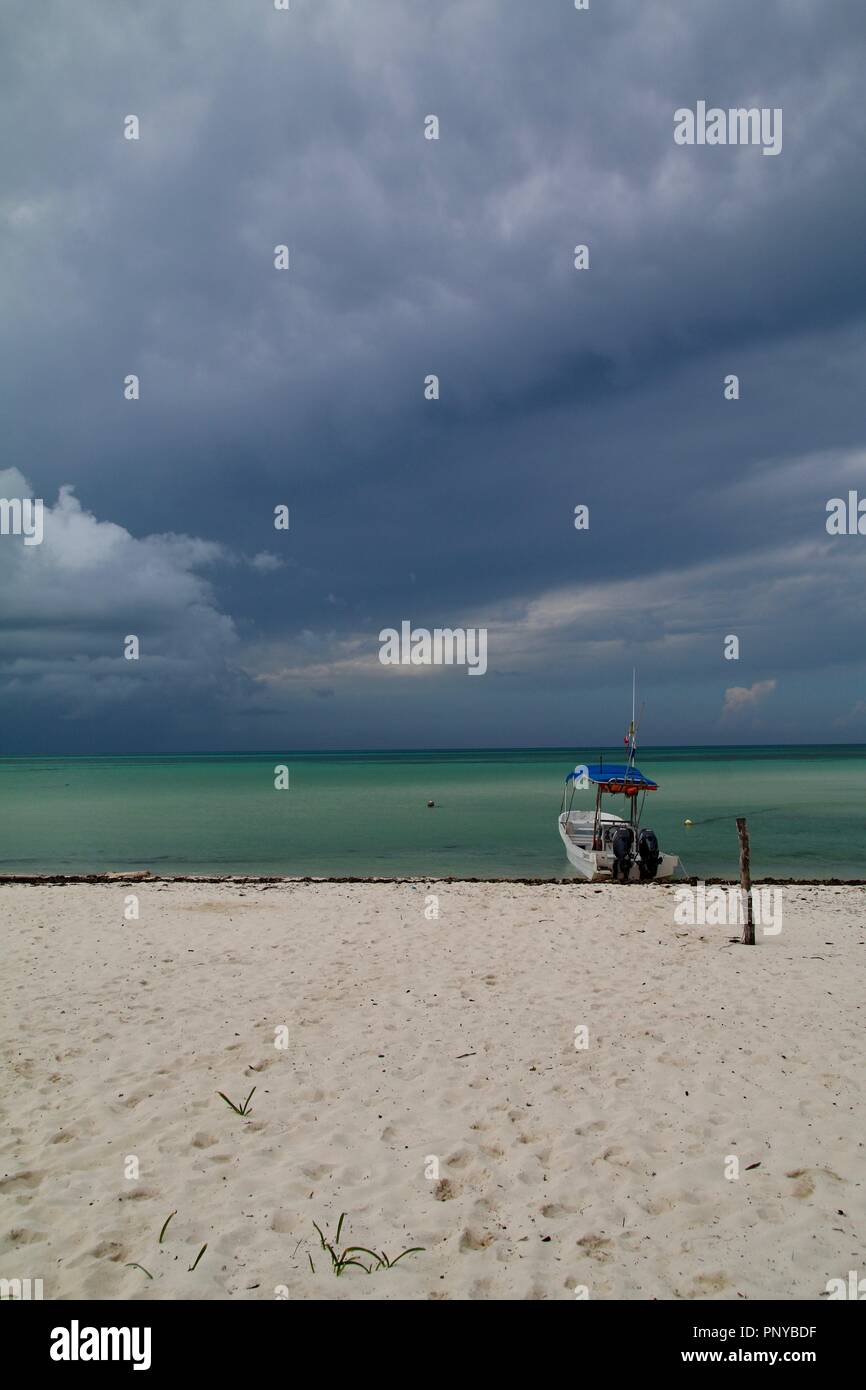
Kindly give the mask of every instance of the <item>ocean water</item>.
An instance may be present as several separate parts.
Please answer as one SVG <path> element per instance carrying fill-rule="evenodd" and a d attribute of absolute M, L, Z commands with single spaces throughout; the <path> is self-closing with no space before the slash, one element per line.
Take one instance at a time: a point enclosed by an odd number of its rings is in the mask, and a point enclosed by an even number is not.
<path fill-rule="evenodd" d="M 598 760 L 621 761 L 621 750 L 577 749 L 82 757 L 16 757 L 0 759 L 0 866 L 3 872 L 72 873 L 148 868 L 158 873 L 230 873 L 370 877 L 374 876 L 571 877 L 556 825 L 564 777 L 576 764 Z M 638 765 L 660 785 L 647 799 L 642 822 L 655 828 L 662 848 L 679 854 L 689 875 L 735 877 L 739 860 L 735 816 L 749 817 L 753 873 L 786 878 L 866 878 L 866 746 L 645 748 L 639 751 Z M 290 788 L 279 792 L 274 786 L 275 764 L 289 766 Z M 590 806 L 592 793 L 576 794 L 575 805 Z"/>

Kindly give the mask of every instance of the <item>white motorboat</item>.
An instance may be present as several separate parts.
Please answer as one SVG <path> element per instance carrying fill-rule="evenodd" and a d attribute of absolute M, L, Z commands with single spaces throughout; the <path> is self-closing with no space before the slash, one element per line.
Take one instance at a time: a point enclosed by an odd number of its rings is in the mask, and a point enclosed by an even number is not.
<path fill-rule="evenodd" d="M 567 776 L 558 821 L 558 828 L 570 864 L 586 879 L 592 881 L 646 881 L 682 877 L 684 873 L 678 856 L 660 851 L 655 833 L 640 823 L 646 795 L 657 790 L 657 783 L 644 775 L 635 765 L 634 711 L 626 743 L 630 750 L 625 764 L 599 762 L 578 767 Z M 594 810 L 573 810 L 575 791 L 592 790 L 596 792 Z M 620 815 L 601 810 L 604 795 L 625 797 L 626 814 Z"/>

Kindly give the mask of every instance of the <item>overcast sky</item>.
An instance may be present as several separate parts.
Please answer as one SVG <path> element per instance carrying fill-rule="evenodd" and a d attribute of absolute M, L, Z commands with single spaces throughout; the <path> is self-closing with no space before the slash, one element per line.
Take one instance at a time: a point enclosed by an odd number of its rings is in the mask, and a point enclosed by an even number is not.
<path fill-rule="evenodd" d="M 43 544 L 0 535 L 0 750 L 10 752 L 618 744 L 630 710 L 632 666 L 638 667 L 645 743 L 866 741 L 865 536 L 828 536 L 827 500 L 866 487 L 866 4 L 849 0 L 596 0 L 582 13 L 568 0 L 298 0 L 284 13 L 269 0 L 5 0 L 0 21 L 2 496 L 45 499 Z M 677 146 L 673 112 L 698 103 L 783 109 L 783 150 L 773 158 L 753 146 Z M 384 667 L 378 660 L 380 628 L 486 627 L 489 670 Z M 140 400 L 124 400 L 124 377 L 140 377 Z M 590 269 L 574 270 L 575 245 L 589 245 Z M 123 659 L 126 635 L 139 636 L 140 660 Z M 441 399 L 425 401 L 424 378 L 436 373 Z M 576 505 L 590 507 L 589 530 L 574 530 Z M 273 528 L 277 505 L 290 507 L 290 530 Z M 276 245 L 289 245 L 290 269 L 274 269 Z M 724 659 L 727 635 L 740 637 L 740 660 Z M 127 115 L 139 117 L 140 140 L 123 138 Z M 740 400 L 725 400 L 724 381 L 739 376 Z M 424 139 L 427 116 L 439 117 L 439 141 Z"/>

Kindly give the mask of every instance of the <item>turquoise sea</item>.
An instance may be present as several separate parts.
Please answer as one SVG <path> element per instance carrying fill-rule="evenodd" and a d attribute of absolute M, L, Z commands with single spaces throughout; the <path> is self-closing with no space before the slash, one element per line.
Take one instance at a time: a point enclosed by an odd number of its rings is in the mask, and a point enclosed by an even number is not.
<path fill-rule="evenodd" d="M 622 760 L 619 750 L 578 749 L 309 753 L 164 756 L 12 757 L 0 759 L 0 871 L 73 873 L 148 868 L 161 873 L 233 873 L 363 877 L 372 876 L 571 877 L 556 829 L 563 780 L 576 763 Z M 662 846 L 679 854 L 689 875 L 736 876 L 737 868 L 736 815 L 749 817 L 754 873 L 782 878 L 866 878 L 866 746 L 645 748 L 637 764 L 660 784 L 647 798 L 643 821 L 655 829 Z M 289 767 L 289 790 L 274 789 L 275 765 Z M 585 791 L 574 802 L 589 806 L 593 795 Z"/>

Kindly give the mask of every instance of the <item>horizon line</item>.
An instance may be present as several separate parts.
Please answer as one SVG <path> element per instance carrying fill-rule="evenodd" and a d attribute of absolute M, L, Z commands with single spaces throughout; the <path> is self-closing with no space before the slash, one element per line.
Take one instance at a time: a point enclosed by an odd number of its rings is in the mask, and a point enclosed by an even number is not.
<path fill-rule="evenodd" d="M 400 747 L 283 748 L 178 750 L 174 749 L 148 750 L 122 750 L 79 752 L 0 752 L 0 762 L 16 758 L 110 758 L 135 757 L 235 757 L 310 756 L 429 754 L 455 753 L 566 752 L 573 748 L 597 748 L 601 751 L 618 748 L 618 744 L 589 741 L 584 743 L 540 745 L 503 745 Z M 711 749 L 715 750 L 833 748 L 866 749 L 866 742 L 831 741 L 827 742 L 771 743 L 741 743 L 719 744 L 715 743 L 643 744 L 643 752 Z"/>

